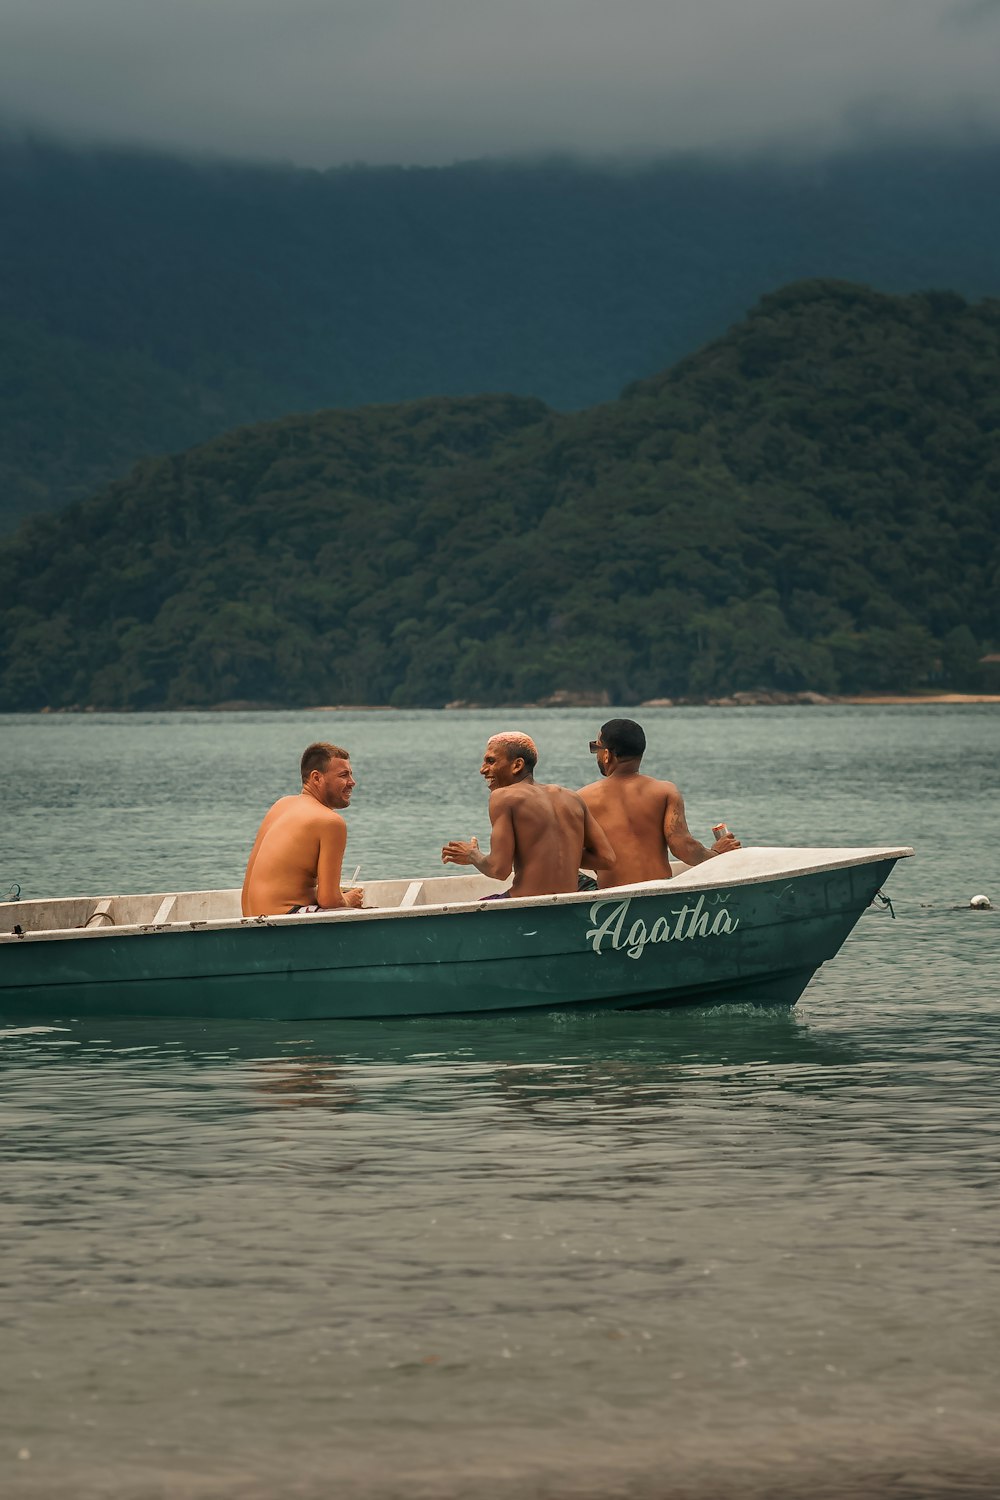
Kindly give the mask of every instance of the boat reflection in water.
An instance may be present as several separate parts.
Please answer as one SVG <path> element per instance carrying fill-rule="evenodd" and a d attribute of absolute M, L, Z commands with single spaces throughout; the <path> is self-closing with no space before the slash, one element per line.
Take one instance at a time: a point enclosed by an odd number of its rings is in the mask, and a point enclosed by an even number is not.
<path fill-rule="evenodd" d="M 212 1089 L 215 1105 L 239 1113 L 295 1110 L 425 1115 L 471 1095 L 491 1106 L 555 1128 L 647 1108 L 661 1114 L 693 1090 L 703 1092 L 709 1080 L 736 1093 L 771 1076 L 784 1088 L 813 1087 L 817 1070 L 855 1066 L 860 1054 L 856 1044 L 810 1027 L 793 1008 L 745 1006 L 683 1006 L 669 1011 L 528 1012 L 519 1015 L 376 1022 L 320 1022 L 292 1031 L 287 1023 L 212 1021 L 202 1023 L 112 1019 L 72 1021 L 46 1028 L 9 1026 L 3 1034 L 6 1048 L 18 1052 L 20 1064 L 45 1069 L 55 1064 L 116 1070 L 136 1082 L 147 1079 L 164 1089 L 199 1087 L 199 1074 Z"/>

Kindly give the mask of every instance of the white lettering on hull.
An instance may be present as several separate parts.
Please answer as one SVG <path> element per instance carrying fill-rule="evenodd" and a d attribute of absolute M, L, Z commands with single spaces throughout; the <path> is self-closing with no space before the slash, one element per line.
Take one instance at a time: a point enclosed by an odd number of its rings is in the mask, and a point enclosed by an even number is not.
<path fill-rule="evenodd" d="M 590 919 L 593 925 L 585 935 L 597 954 L 607 950 L 624 950 L 628 957 L 638 960 L 649 943 L 679 942 L 708 937 L 721 936 L 736 931 L 740 918 L 731 914 L 722 906 L 713 914 L 705 908 L 705 896 L 700 894 L 695 905 L 671 909 L 669 916 L 658 916 L 649 928 L 641 917 L 628 922 L 631 899 L 597 902 L 590 907 Z"/>

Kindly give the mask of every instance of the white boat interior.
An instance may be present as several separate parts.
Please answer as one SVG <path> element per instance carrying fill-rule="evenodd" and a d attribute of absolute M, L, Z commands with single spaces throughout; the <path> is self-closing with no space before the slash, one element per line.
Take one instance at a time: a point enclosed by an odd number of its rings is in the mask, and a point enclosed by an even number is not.
<path fill-rule="evenodd" d="M 472 910 L 489 896 L 505 889 L 507 885 L 475 873 L 366 882 L 364 908 L 243 919 L 238 889 L 61 898 L 0 903 L 0 945 L 35 935 L 97 937 L 101 934 L 180 930 L 202 927 L 356 921 L 421 914 L 428 910 Z M 910 847 L 870 847 L 862 848 L 751 848 L 736 850 L 693 867 L 673 864 L 674 878 L 606 889 L 518 899 L 517 907 L 590 902 L 611 896 L 741 885 L 913 855 Z"/>

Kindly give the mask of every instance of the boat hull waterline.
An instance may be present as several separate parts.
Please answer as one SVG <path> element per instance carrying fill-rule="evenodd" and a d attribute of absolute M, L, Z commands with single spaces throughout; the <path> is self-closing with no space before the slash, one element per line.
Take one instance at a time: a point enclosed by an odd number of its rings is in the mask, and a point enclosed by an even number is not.
<path fill-rule="evenodd" d="M 372 909 L 241 920 L 237 892 L 10 903 L 0 906 L 0 1012 L 36 1018 L 110 1016 L 269 1019 L 375 1019 L 562 1008 L 659 1006 L 695 1002 L 795 1003 L 820 965 L 833 958 L 907 847 L 853 850 L 740 850 L 666 880 L 604 891 L 520 900 L 485 901 L 499 887 L 480 876 L 372 883 L 366 897 L 386 902 Z"/>

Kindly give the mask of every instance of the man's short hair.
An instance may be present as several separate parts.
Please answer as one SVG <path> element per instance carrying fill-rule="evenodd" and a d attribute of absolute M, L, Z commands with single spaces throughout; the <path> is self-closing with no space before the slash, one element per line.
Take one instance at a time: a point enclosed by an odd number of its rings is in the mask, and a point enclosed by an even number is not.
<path fill-rule="evenodd" d="M 642 727 L 633 720 L 621 718 L 609 721 L 601 727 L 600 738 L 603 745 L 620 759 L 641 758 L 646 748 L 646 739 Z"/>
<path fill-rule="evenodd" d="M 528 768 L 533 771 L 537 764 L 538 758 L 537 748 L 529 735 L 518 731 L 504 731 L 490 737 L 489 743 L 499 745 L 508 761 L 521 757 Z"/>
<path fill-rule="evenodd" d="M 302 755 L 300 764 L 301 778 L 303 785 L 314 770 L 325 772 L 333 758 L 349 760 L 350 756 L 347 750 L 328 742 L 317 742 L 308 746 Z"/>

